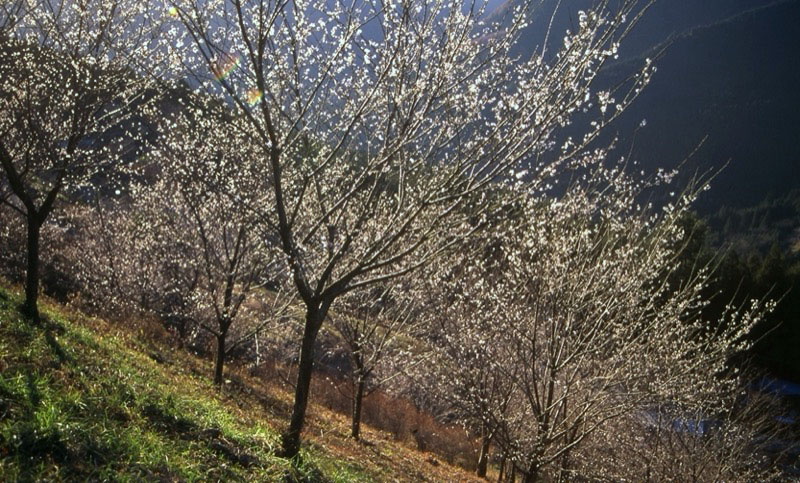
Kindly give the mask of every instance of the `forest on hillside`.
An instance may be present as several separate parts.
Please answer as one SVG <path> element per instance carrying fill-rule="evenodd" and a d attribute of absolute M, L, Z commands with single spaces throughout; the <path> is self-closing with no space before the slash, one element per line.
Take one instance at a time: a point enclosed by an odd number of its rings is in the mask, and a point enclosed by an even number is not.
<path fill-rule="evenodd" d="M 366 398 L 377 393 L 389 413 L 430 415 L 429 427 L 458 429 L 480 447 L 469 466 L 481 478 L 492 468 L 505 481 L 628 480 L 775 481 L 800 471 L 794 403 L 768 389 L 770 377 L 798 378 L 798 264 L 790 225 L 776 225 L 799 211 L 794 194 L 751 209 L 723 211 L 703 221 L 695 213 L 714 176 L 645 166 L 612 133 L 615 123 L 647 88 L 657 69 L 654 58 L 637 59 L 623 81 L 609 88 L 599 74 L 614 61 L 652 2 L 602 0 L 578 12 L 566 33 L 542 29 L 540 51 L 521 56 L 520 43 L 539 2 L 530 1 L 489 16 L 485 4 L 451 0 L 405 0 L 387 3 L 310 0 L 78 0 L 0 0 L 0 273 L 25 294 L 15 311 L 32 332 L 54 324 L 40 308 L 41 294 L 122 327 L 146 320 L 168 333 L 172 350 L 205 357 L 208 377 L 223 394 L 232 365 L 281 379 L 292 395 L 289 416 L 269 457 L 297 461 L 307 437 L 309 404 L 319 397 L 319 380 L 332 381 L 347 397 L 351 439 L 361 442 Z M 3 458 L 38 457 L 30 446 L 4 442 Z M 458 451 L 460 445 L 438 439 L 441 451 Z M 431 444 L 414 428 L 420 451 Z"/>

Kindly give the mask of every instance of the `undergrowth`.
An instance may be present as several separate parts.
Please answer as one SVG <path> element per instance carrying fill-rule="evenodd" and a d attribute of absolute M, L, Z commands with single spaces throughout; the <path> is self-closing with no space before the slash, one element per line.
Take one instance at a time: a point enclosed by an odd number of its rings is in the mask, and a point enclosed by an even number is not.
<path fill-rule="evenodd" d="M 67 315 L 53 307 L 43 309 L 43 323 L 35 326 L 19 314 L 20 298 L 0 286 L 0 474 L 5 481 L 59 480 L 236 481 L 370 481 L 370 472 L 350 462 L 344 463 L 323 452 L 306 449 L 292 462 L 274 456 L 279 434 L 268 422 L 249 415 L 221 396 L 206 377 L 148 354 L 148 344 L 101 321 Z"/>
<path fill-rule="evenodd" d="M 211 362 L 165 344 L 140 322 L 110 323 L 46 301 L 40 306 L 43 322 L 35 326 L 20 314 L 21 297 L 0 281 L 0 481 L 286 481 L 329 482 L 375 481 L 477 481 L 472 475 L 398 439 L 398 435 L 366 426 L 362 428 L 362 442 L 349 439 L 349 418 L 312 399 L 307 417 L 303 448 L 297 458 L 289 461 L 274 455 L 279 443 L 278 431 L 287 425 L 292 389 L 273 384 L 268 379 L 228 368 L 228 379 L 222 392 L 211 384 Z M 404 417 L 389 407 L 385 418 Z"/>

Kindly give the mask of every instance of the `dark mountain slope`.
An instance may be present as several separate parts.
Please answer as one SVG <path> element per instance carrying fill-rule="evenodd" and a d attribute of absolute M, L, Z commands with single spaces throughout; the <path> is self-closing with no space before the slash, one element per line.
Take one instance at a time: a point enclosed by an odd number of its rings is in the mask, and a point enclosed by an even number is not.
<path fill-rule="evenodd" d="M 644 118 L 648 125 L 636 133 L 634 147 L 635 158 L 649 168 L 676 166 L 707 136 L 707 140 L 686 170 L 708 171 L 729 165 L 714 183 L 714 188 L 702 204 L 715 208 L 721 205 L 742 206 L 756 204 L 770 194 L 779 196 L 800 185 L 800 162 L 796 140 L 800 135 L 800 65 L 795 48 L 797 27 L 800 23 L 800 0 L 657 0 L 622 46 L 620 61 L 607 67 L 599 86 L 611 86 L 640 67 L 644 59 L 666 46 L 666 51 L 657 63 L 658 71 L 650 85 L 635 104 L 614 126 L 625 152 L 634 140 L 633 132 Z M 545 0 L 535 12 L 530 26 L 521 39 L 518 52 L 525 57 L 539 50 L 557 0 Z M 554 20 L 548 51 L 553 52 L 577 17 L 577 11 L 589 7 L 592 0 L 563 0 Z M 507 0 L 494 15 L 500 18 L 517 0 Z"/>
<path fill-rule="evenodd" d="M 800 68 L 794 48 L 793 31 L 800 21 L 800 2 L 791 1 L 752 11 L 709 26 L 696 28 L 676 37 L 658 63 L 658 72 L 652 83 L 617 126 L 623 138 L 644 118 L 649 124 L 637 134 L 635 154 L 647 166 L 672 165 L 681 160 L 707 135 L 707 140 L 690 165 L 700 170 L 714 169 L 730 163 L 716 181 L 706 204 L 742 206 L 757 203 L 769 194 L 780 195 L 800 185 L 800 162 L 797 141 L 800 130 Z M 608 75 L 611 80 L 628 72 L 631 66 L 624 63 L 609 69 Z"/>

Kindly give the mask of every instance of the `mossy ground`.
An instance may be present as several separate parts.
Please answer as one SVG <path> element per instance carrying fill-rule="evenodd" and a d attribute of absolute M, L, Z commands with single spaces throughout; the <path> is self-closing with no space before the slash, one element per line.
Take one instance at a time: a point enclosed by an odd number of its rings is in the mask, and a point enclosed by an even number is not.
<path fill-rule="evenodd" d="M 469 481 L 472 475 L 393 440 L 387 433 L 365 428 L 363 444 L 348 439 L 348 418 L 311 404 L 302 454 L 290 461 L 275 456 L 279 431 L 285 424 L 291 395 L 287 391 L 232 371 L 232 382 L 221 392 L 210 383 L 210 362 L 170 348 L 116 325 L 45 303 L 42 324 L 35 326 L 19 314 L 20 297 L 0 284 L 0 479 L 7 481 L 55 480 L 216 481 Z"/>

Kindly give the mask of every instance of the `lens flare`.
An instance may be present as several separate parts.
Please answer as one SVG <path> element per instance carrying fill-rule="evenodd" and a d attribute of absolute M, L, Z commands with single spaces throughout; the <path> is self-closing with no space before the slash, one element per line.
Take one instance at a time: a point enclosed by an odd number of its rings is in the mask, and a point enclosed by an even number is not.
<path fill-rule="evenodd" d="M 212 68 L 212 72 L 217 80 L 221 81 L 228 77 L 238 66 L 240 62 L 240 57 L 237 55 L 228 55 L 219 59 Z"/>
<path fill-rule="evenodd" d="M 253 87 L 247 91 L 246 96 L 245 94 L 245 99 L 248 105 L 252 107 L 256 105 L 261 101 L 263 97 L 263 93 L 257 87 Z"/>

